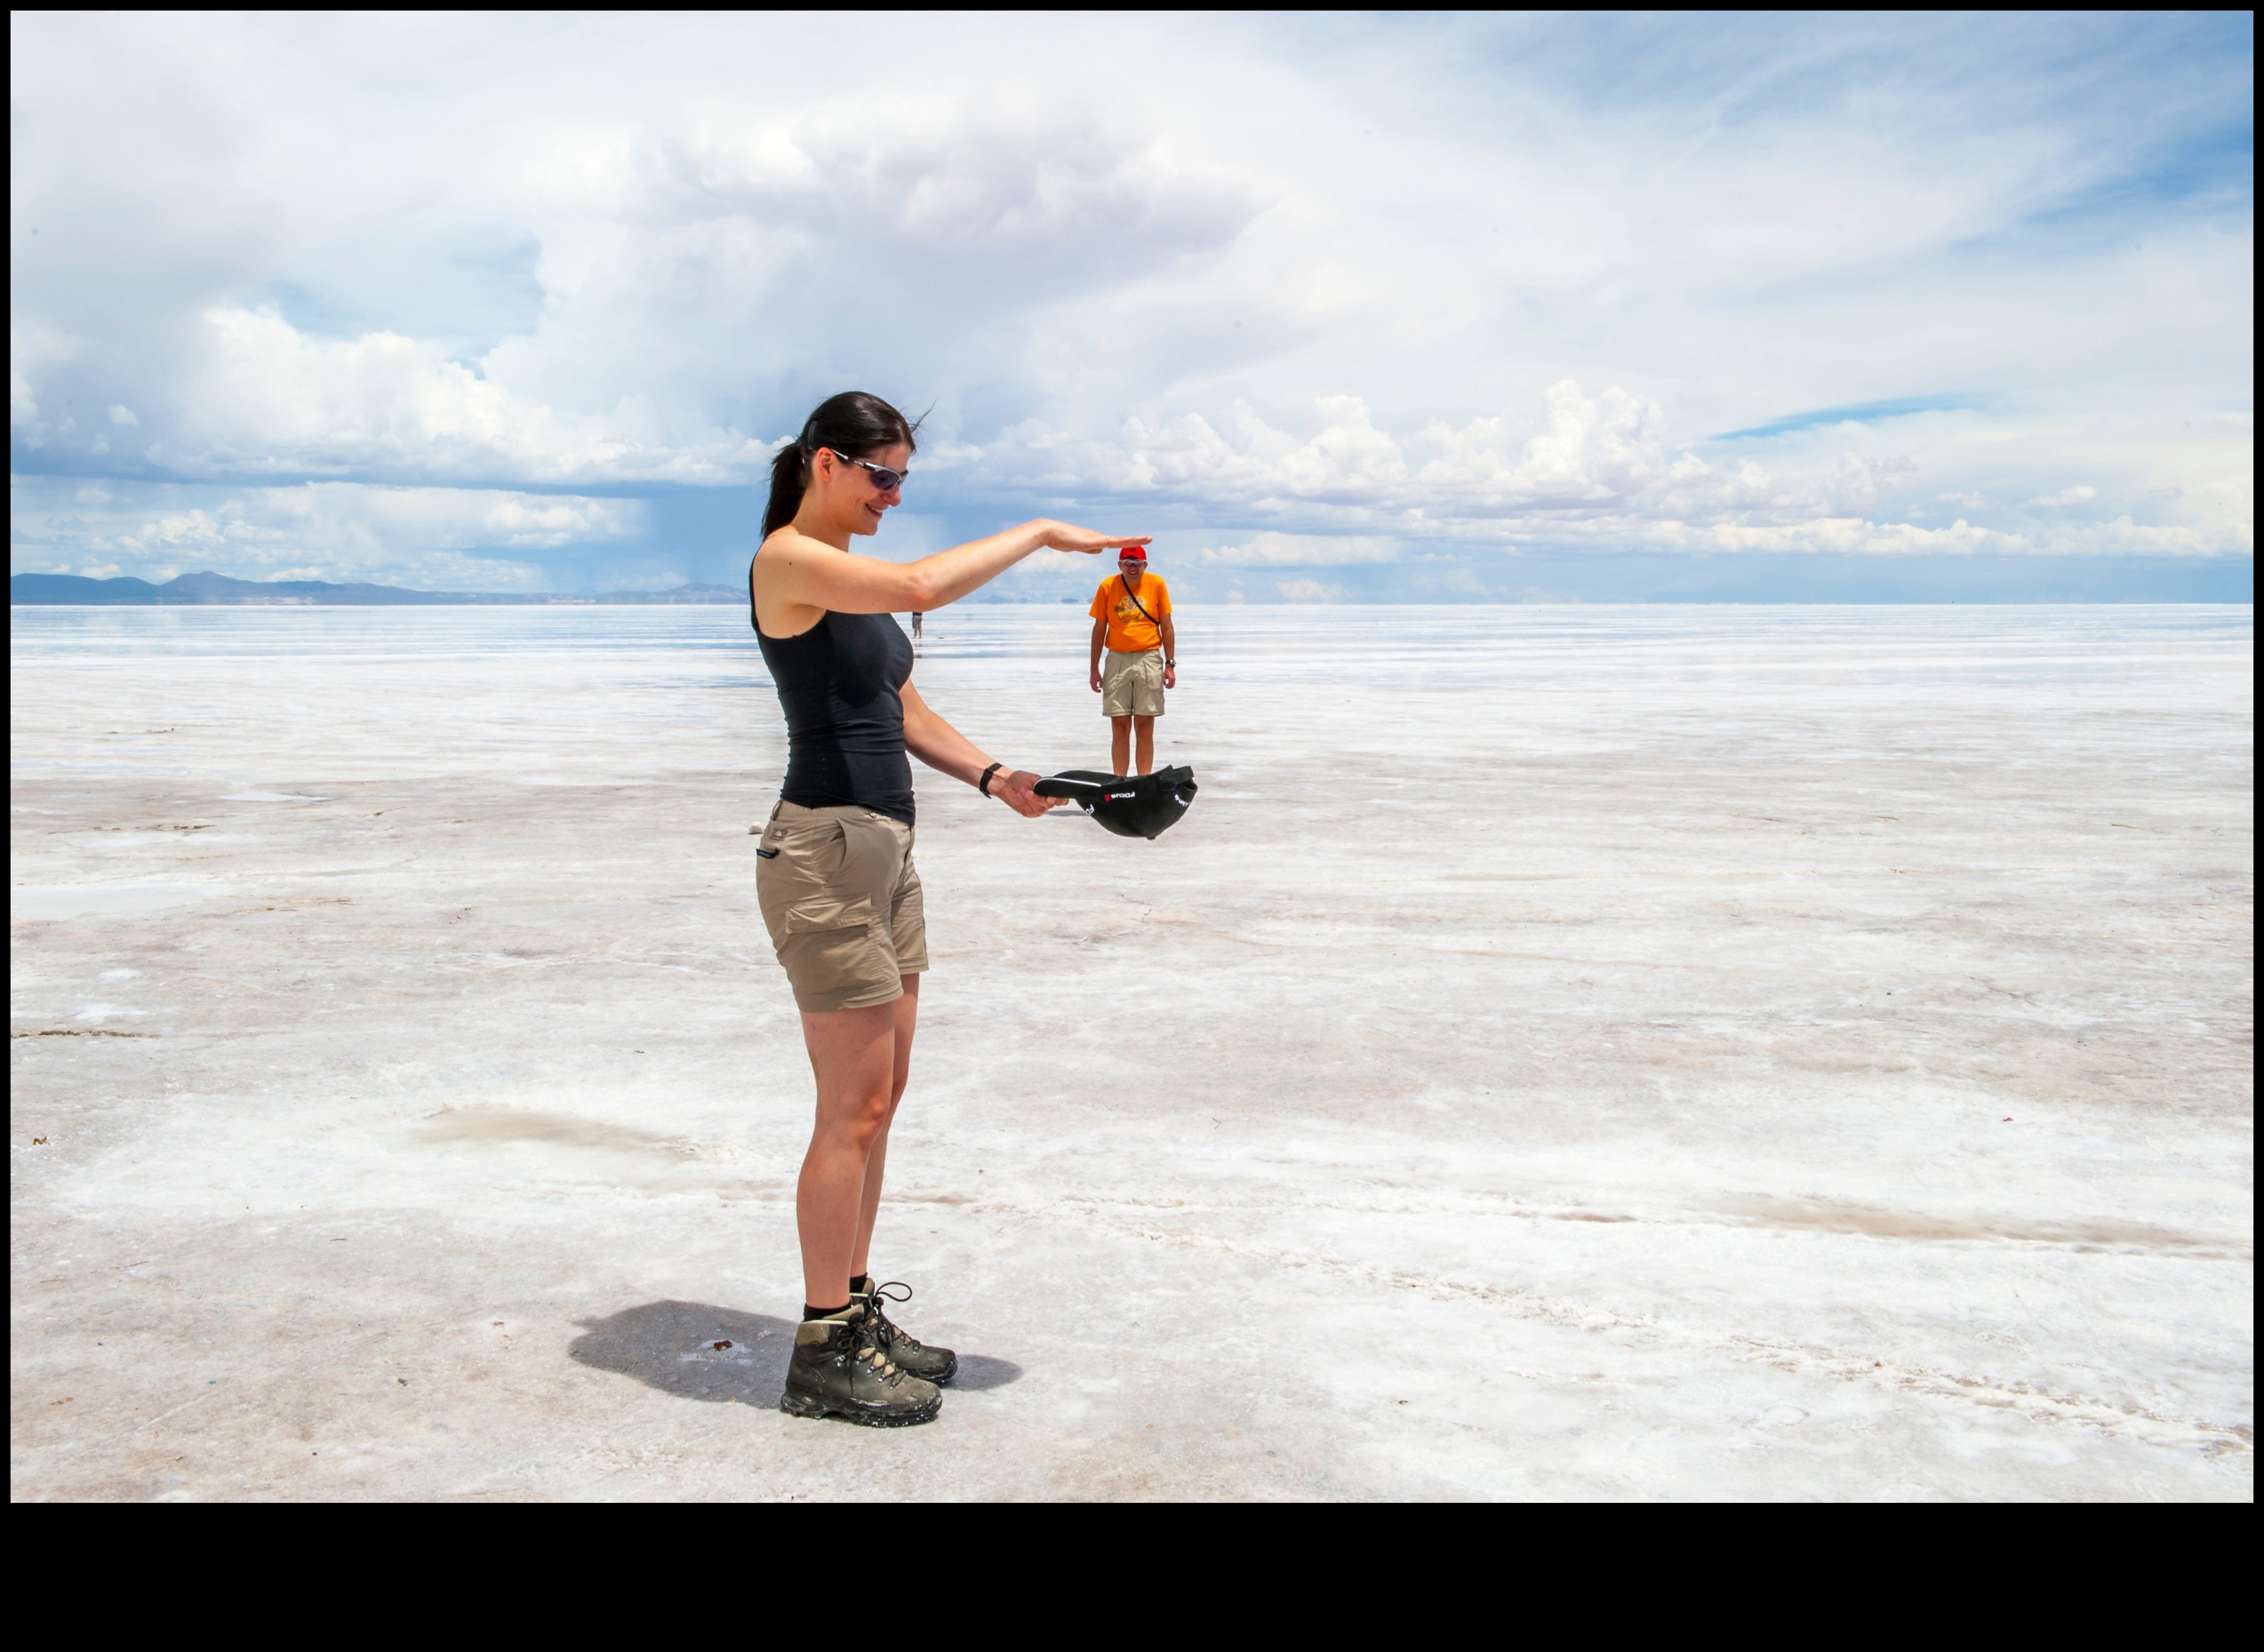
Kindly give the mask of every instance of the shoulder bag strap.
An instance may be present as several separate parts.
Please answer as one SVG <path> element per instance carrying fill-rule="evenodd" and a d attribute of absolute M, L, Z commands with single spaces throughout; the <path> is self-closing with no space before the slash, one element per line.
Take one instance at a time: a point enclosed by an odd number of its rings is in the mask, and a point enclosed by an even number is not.
<path fill-rule="evenodd" d="M 1158 628 L 1160 648 L 1160 624 L 1145 608 L 1126 578 L 1120 573 L 1120 583 L 1124 588 L 1128 597 L 1150 623 Z"/>

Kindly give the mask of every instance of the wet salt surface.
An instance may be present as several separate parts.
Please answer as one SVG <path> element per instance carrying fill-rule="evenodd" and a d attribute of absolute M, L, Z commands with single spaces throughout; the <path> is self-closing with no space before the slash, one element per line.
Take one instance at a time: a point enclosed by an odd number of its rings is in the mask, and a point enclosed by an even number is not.
<path fill-rule="evenodd" d="M 729 610 L 13 611 L 14 1494 L 19 1497 L 2246 1497 L 2251 1495 L 2252 612 L 2246 609 L 1191 610 L 1158 760 L 1192 762 L 1204 790 L 1184 824 L 1150 845 L 1063 816 L 1028 823 L 922 770 L 919 846 L 935 959 L 876 1256 L 918 1290 L 905 1322 L 961 1351 L 968 1375 L 934 1427 L 882 1433 L 789 1421 L 773 1404 L 798 1301 L 791 1194 L 808 1121 L 808 1065 L 753 901 L 751 838 L 783 762 L 778 712 L 741 614 Z M 968 608 L 932 619 L 922 691 L 997 757 L 1048 770 L 1106 762 L 1076 609 Z"/>

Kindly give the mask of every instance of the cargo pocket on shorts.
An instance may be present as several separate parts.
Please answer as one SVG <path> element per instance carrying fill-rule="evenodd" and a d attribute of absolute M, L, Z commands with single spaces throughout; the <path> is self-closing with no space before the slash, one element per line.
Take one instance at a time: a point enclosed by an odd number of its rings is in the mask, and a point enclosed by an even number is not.
<path fill-rule="evenodd" d="M 827 1000 L 896 985 L 896 971 L 876 934 L 874 909 L 869 896 L 850 898 L 826 897 L 806 900 L 789 907 L 781 917 L 777 952 L 799 999 Z"/>

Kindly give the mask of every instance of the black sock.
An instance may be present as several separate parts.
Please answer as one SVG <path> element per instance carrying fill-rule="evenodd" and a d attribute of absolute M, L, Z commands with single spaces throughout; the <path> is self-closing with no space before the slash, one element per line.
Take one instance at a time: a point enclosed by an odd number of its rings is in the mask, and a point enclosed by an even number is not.
<path fill-rule="evenodd" d="M 867 1274 L 860 1274 L 851 1278 L 850 1284 L 853 1295 L 867 1293 L 870 1288 L 870 1277 Z"/>
<path fill-rule="evenodd" d="M 803 1308 L 802 1318 L 804 1322 L 836 1317 L 846 1313 L 851 1304 L 845 1302 L 839 1307 L 830 1308 L 824 1308 L 805 1304 Z"/>

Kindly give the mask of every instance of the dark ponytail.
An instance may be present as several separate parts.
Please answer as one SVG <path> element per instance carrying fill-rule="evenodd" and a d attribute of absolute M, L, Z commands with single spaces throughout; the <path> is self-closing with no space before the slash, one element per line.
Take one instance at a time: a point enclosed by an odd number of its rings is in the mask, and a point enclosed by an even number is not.
<path fill-rule="evenodd" d="M 811 413 L 797 439 L 780 451 L 772 460 L 770 494 L 762 525 L 763 537 L 795 520 L 807 484 L 809 461 L 818 448 L 830 447 L 847 457 L 861 458 L 899 443 L 915 448 L 919 421 L 908 421 L 901 412 L 879 397 L 862 392 L 845 392 L 827 399 Z"/>

